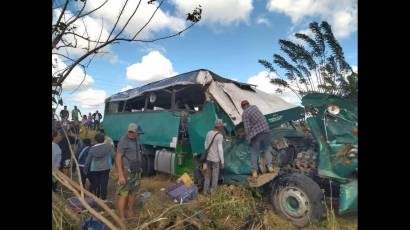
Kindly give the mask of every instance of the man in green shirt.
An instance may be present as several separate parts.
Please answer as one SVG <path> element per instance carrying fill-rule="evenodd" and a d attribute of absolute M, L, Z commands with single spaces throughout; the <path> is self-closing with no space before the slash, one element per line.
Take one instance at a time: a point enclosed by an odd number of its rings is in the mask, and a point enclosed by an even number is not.
<path fill-rule="evenodd" d="M 72 111 L 72 120 L 75 121 L 79 121 L 78 116 L 79 118 L 79 114 L 81 117 L 81 113 L 80 110 L 76 107 L 78 106 L 74 106 L 74 109 Z"/>

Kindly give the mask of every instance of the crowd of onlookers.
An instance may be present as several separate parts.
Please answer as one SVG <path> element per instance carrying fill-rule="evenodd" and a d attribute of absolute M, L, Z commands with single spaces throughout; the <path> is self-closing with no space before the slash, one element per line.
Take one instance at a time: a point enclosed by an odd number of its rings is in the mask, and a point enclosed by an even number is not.
<path fill-rule="evenodd" d="M 73 122 L 81 122 L 82 125 L 88 130 L 95 129 L 93 130 L 97 130 L 100 128 L 100 124 L 102 119 L 102 115 L 97 109 L 96 112 L 92 114 L 90 113 L 82 115 L 80 110 L 75 105 L 74 108 L 71 112 L 71 118 Z M 66 106 L 64 106 L 64 109 L 60 111 L 60 115 L 59 113 L 60 118 L 63 123 L 67 123 L 69 121 L 69 117 L 70 113 Z M 53 109 L 53 119 L 55 115 L 55 112 Z M 81 121 L 79 119 L 81 116 Z"/>

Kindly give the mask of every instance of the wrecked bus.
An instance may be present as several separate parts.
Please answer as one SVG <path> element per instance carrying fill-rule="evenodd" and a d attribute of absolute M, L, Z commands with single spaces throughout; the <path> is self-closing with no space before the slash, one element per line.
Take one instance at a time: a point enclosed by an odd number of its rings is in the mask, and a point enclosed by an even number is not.
<path fill-rule="evenodd" d="M 105 100 L 105 116 L 103 124 L 106 133 L 117 143 L 131 122 L 139 123 L 146 134 L 140 136 L 140 142 L 144 145 L 143 174 L 149 176 L 157 172 L 180 175 L 186 172 L 192 173 L 197 166 L 193 157 L 204 152 L 204 142 L 206 133 L 212 129 L 216 118 L 223 119 L 225 127 L 224 134 L 225 138 L 224 145 L 225 168 L 223 172 L 223 183 L 249 186 L 247 178 L 251 174 L 250 157 L 250 149 L 243 136 L 242 109 L 239 103 L 244 99 L 257 106 L 266 117 L 273 133 L 272 145 L 278 156 L 277 160 L 281 167 L 278 174 L 262 186 L 269 188 L 271 201 L 276 211 L 297 226 L 306 226 L 311 222 L 319 219 L 325 214 L 323 189 L 339 197 L 339 212 L 343 213 L 355 210 L 357 206 L 357 137 L 352 130 L 357 129 L 357 106 L 341 99 L 320 94 L 308 94 L 302 100 L 303 107 L 289 103 L 277 96 L 264 93 L 251 85 L 224 78 L 208 70 L 200 69 L 161 80 L 116 94 Z M 295 123 L 305 123 L 306 130 L 296 129 Z M 287 123 L 290 127 L 282 127 Z"/>

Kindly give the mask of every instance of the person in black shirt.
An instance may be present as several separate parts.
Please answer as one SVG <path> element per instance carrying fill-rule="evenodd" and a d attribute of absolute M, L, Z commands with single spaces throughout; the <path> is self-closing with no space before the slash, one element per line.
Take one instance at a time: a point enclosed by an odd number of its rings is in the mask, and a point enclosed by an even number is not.
<path fill-rule="evenodd" d="M 62 120 L 63 123 L 68 121 L 69 116 L 69 112 L 66 105 L 65 107 L 64 105 L 64 109 L 60 111 L 60 116 Z"/>

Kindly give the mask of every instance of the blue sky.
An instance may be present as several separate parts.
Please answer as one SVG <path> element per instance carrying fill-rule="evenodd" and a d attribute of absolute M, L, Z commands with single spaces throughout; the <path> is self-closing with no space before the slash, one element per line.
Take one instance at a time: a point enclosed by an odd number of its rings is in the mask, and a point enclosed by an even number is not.
<path fill-rule="evenodd" d="M 178 0 L 169 0 L 164 3 L 159 19 L 140 36 L 144 38 L 153 38 L 174 32 L 186 25 L 184 19 L 186 13 L 192 11 L 198 4 L 202 4 L 203 14 L 202 21 L 178 37 L 151 43 L 123 43 L 114 45 L 108 48 L 108 54 L 95 58 L 86 71 L 88 76 L 80 89 L 71 93 L 78 80 L 81 71 L 74 72 L 67 81 L 63 96 L 70 110 L 76 104 L 83 113 L 98 110 L 103 111 L 103 99 L 125 88 L 135 87 L 176 74 L 202 68 L 208 69 L 222 76 L 258 85 L 260 89 L 273 94 L 275 87 L 269 84 L 263 73 L 265 69 L 258 63 L 259 59 L 271 60 L 272 54 L 281 52 L 278 45 L 278 39 L 291 39 L 292 34 L 300 31 L 305 32 L 310 22 L 326 20 L 330 23 L 337 38 L 342 46 L 348 63 L 357 69 L 357 0 L 342 0 L 338 1 L 324 0 L 227 0 L 223 1 L 211 0 L 194 0 L 190 1 Z M 115 6 L 120 6 L 122 1 L 116 1 L 110 0 L 112 4 L 98 14 L 92 14 L 89 19 L 91 23 L 102 17 L 107 21 L 117 12 Z M 139 28 L 137 22 L 131 24 L 127 32 L 135 31 Z M 289 101 L 295 102 L 295 96 L 288 94 L 282 96 Z M 142 15 L 149 14 L 148 6 L 138 11 Z M 92 25 L 98 31 L 98 25 Z"/>

